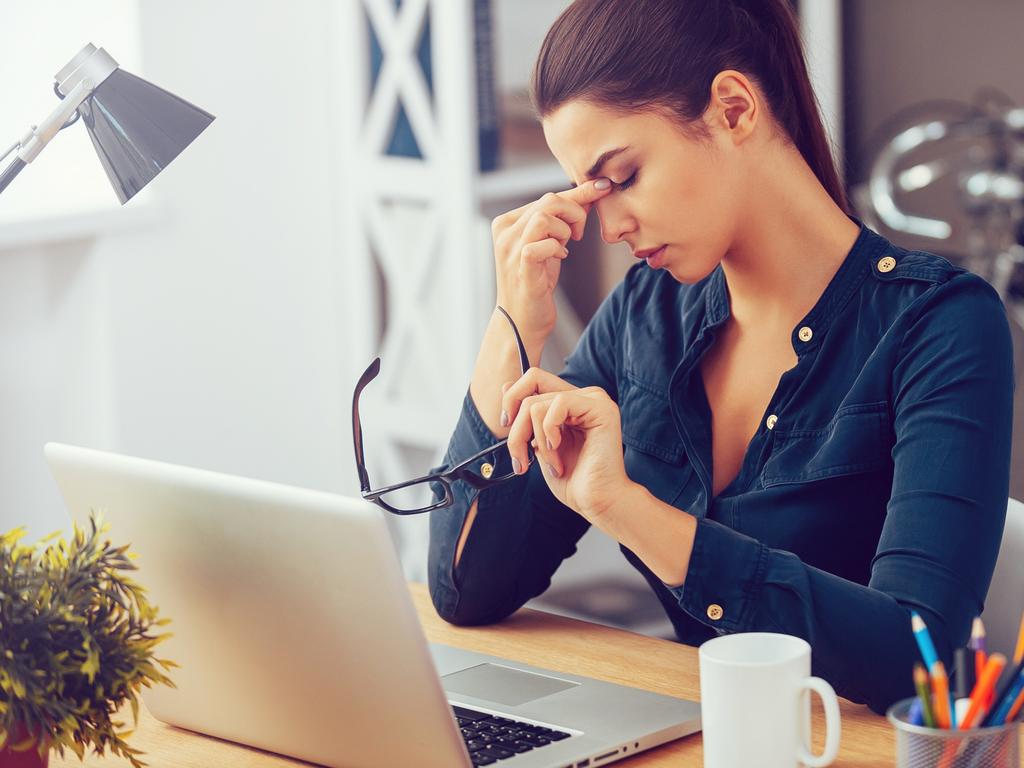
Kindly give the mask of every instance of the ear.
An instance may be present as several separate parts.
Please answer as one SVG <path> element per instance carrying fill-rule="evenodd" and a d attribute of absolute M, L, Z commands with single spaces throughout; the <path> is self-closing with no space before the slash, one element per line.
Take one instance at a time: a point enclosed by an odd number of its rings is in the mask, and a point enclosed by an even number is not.
<path fill-rule="evenodd" d="M 734 143 L 738 144 L 744 141 L 752 134 L 760 116 L 761 110 L 760 96 L 753 84 L 744 74 L 734 70 L 724 70 L 716 75 L 712 83 L 709 104 L 705 112 L 705 118 L 712 130 L 724 131 Z"/>

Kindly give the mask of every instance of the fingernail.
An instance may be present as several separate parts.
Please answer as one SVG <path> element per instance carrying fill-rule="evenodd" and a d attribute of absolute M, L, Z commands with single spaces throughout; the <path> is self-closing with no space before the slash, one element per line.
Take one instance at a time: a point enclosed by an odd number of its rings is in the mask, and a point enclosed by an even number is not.
<path fill-rule="evenodd" d="M 516 475 L 521 474 L 522 468 L 520 461 L 516 458 L 512 456 L 512 464 L 513 470 Z"/>
<path fill-rule="evenodd" d="M 609 188 L 611 183 L 607 178 L 601 178 L 596 180 L 594 184 L 595 189 L 602 190 Z"/>
<path fill-rule="evenodd" d="M 554 466 L 549 463 L 546 464 L 546 465 L 550 473 L 554 475 L 556 477 L 560 477 L 560 475 L 554 467 Z"/>
<path fill-rule="evenodd" d="M 506 410 L 502 410 L 500 417 L 500 427 L 504 427 L 508 426 L 509 418 Z"/>
<path fill-rule="evenodd" d="M 546 443 L 548 451 L 552 451 L 553 449 L 552 442 L 551 444 L 550 438 L 546 438 Z"/>

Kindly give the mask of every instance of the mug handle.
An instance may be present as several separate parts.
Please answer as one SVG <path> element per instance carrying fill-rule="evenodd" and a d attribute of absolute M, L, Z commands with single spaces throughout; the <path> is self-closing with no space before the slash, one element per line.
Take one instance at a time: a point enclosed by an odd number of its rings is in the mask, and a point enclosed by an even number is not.
<path fill-rule="evenodd" d="M 823 768 L 831 764 L 837 756 L 839 748 L 841 729 L 841 722 L 838 701 L 835 691 L 829 683 L 820 677 L 808 677 L 802 682 L 801 687 L 817 693 L 821 699 L 825 711 L 826 727 L 826 739 L 822 755 L 811 755 L 809 744 L 800 744 L 798 757 L 801 763 L 811 768 Z M 809 738 L 809 733 L 805 735 Z"/>

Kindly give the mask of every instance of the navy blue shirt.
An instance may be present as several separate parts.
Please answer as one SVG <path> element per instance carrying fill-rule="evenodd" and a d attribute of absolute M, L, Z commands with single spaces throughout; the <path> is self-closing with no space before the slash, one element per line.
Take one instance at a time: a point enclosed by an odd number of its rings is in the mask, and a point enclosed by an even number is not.
<path fill-rule="evenodd" d="M 626 473 L 657 497 L 699 521 L 684 585 L 668 588 L 631 550 L 619 547 L 660 599 L 680 641 L 695 645 L 718 634 L 746 631 L 782 632 L 810 641 L 814 673 L 830 681 L 839 694 L 881 712 L 894 700 L 913 694 L 912 665 L 919 656 L 910 628 L 910 610 L 921 613 L 947 666 L 954 648 L 966 644 L 972 619 L 981 613 L 997 555 L 1007 505 L 1012 413 L 1013 367 L 1009 324 L 997 293 L 979 277 L 929 253 L 901 249 L 862 225 L 857 240 L 816 304 L 793 330 L 791 342 L 799 362 L 781 377 L 733 482 L 713 497 L 711 415 L 699 364 L 731 310 L 721 266 L 695 285 L 680 284 L 667 272 L 636 264 L 600 306 L 559 375 L 576 387 L 601 386 L 620 406 Z M 453 566 L 456 545 L 476 491 L 458 481 L 453 505 L 430 514 L 429 591 L 440 616 L 456 624 L 498 622 L 546 589 L 560 562 L 571 555 L 590 523 L 552 496 L 535 462 L 524 475 L 479 493 L 478 512 L 457 568 Z M 442 466 L 450 466 L 496 442 L 468 394 Z M 490 457 L 497 473 L 510 472 L 510 457 L 504 448 Z"/>

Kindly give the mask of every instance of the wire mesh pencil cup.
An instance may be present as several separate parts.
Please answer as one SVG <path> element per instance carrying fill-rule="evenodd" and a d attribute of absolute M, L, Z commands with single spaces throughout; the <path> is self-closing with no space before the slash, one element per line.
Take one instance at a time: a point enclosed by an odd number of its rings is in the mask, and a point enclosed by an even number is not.
<path fill-rule="evenodd" d="M 909 723 L 909 710 L 915 698 L 911 697 L 893 704 L 887 712 L 887 718 L 896 730 L 896 768 L 1020 768 L 1019 736 L 1020 724 L 1014 721 L 1000 726 L 959 730 L 934 729 Z"/>

